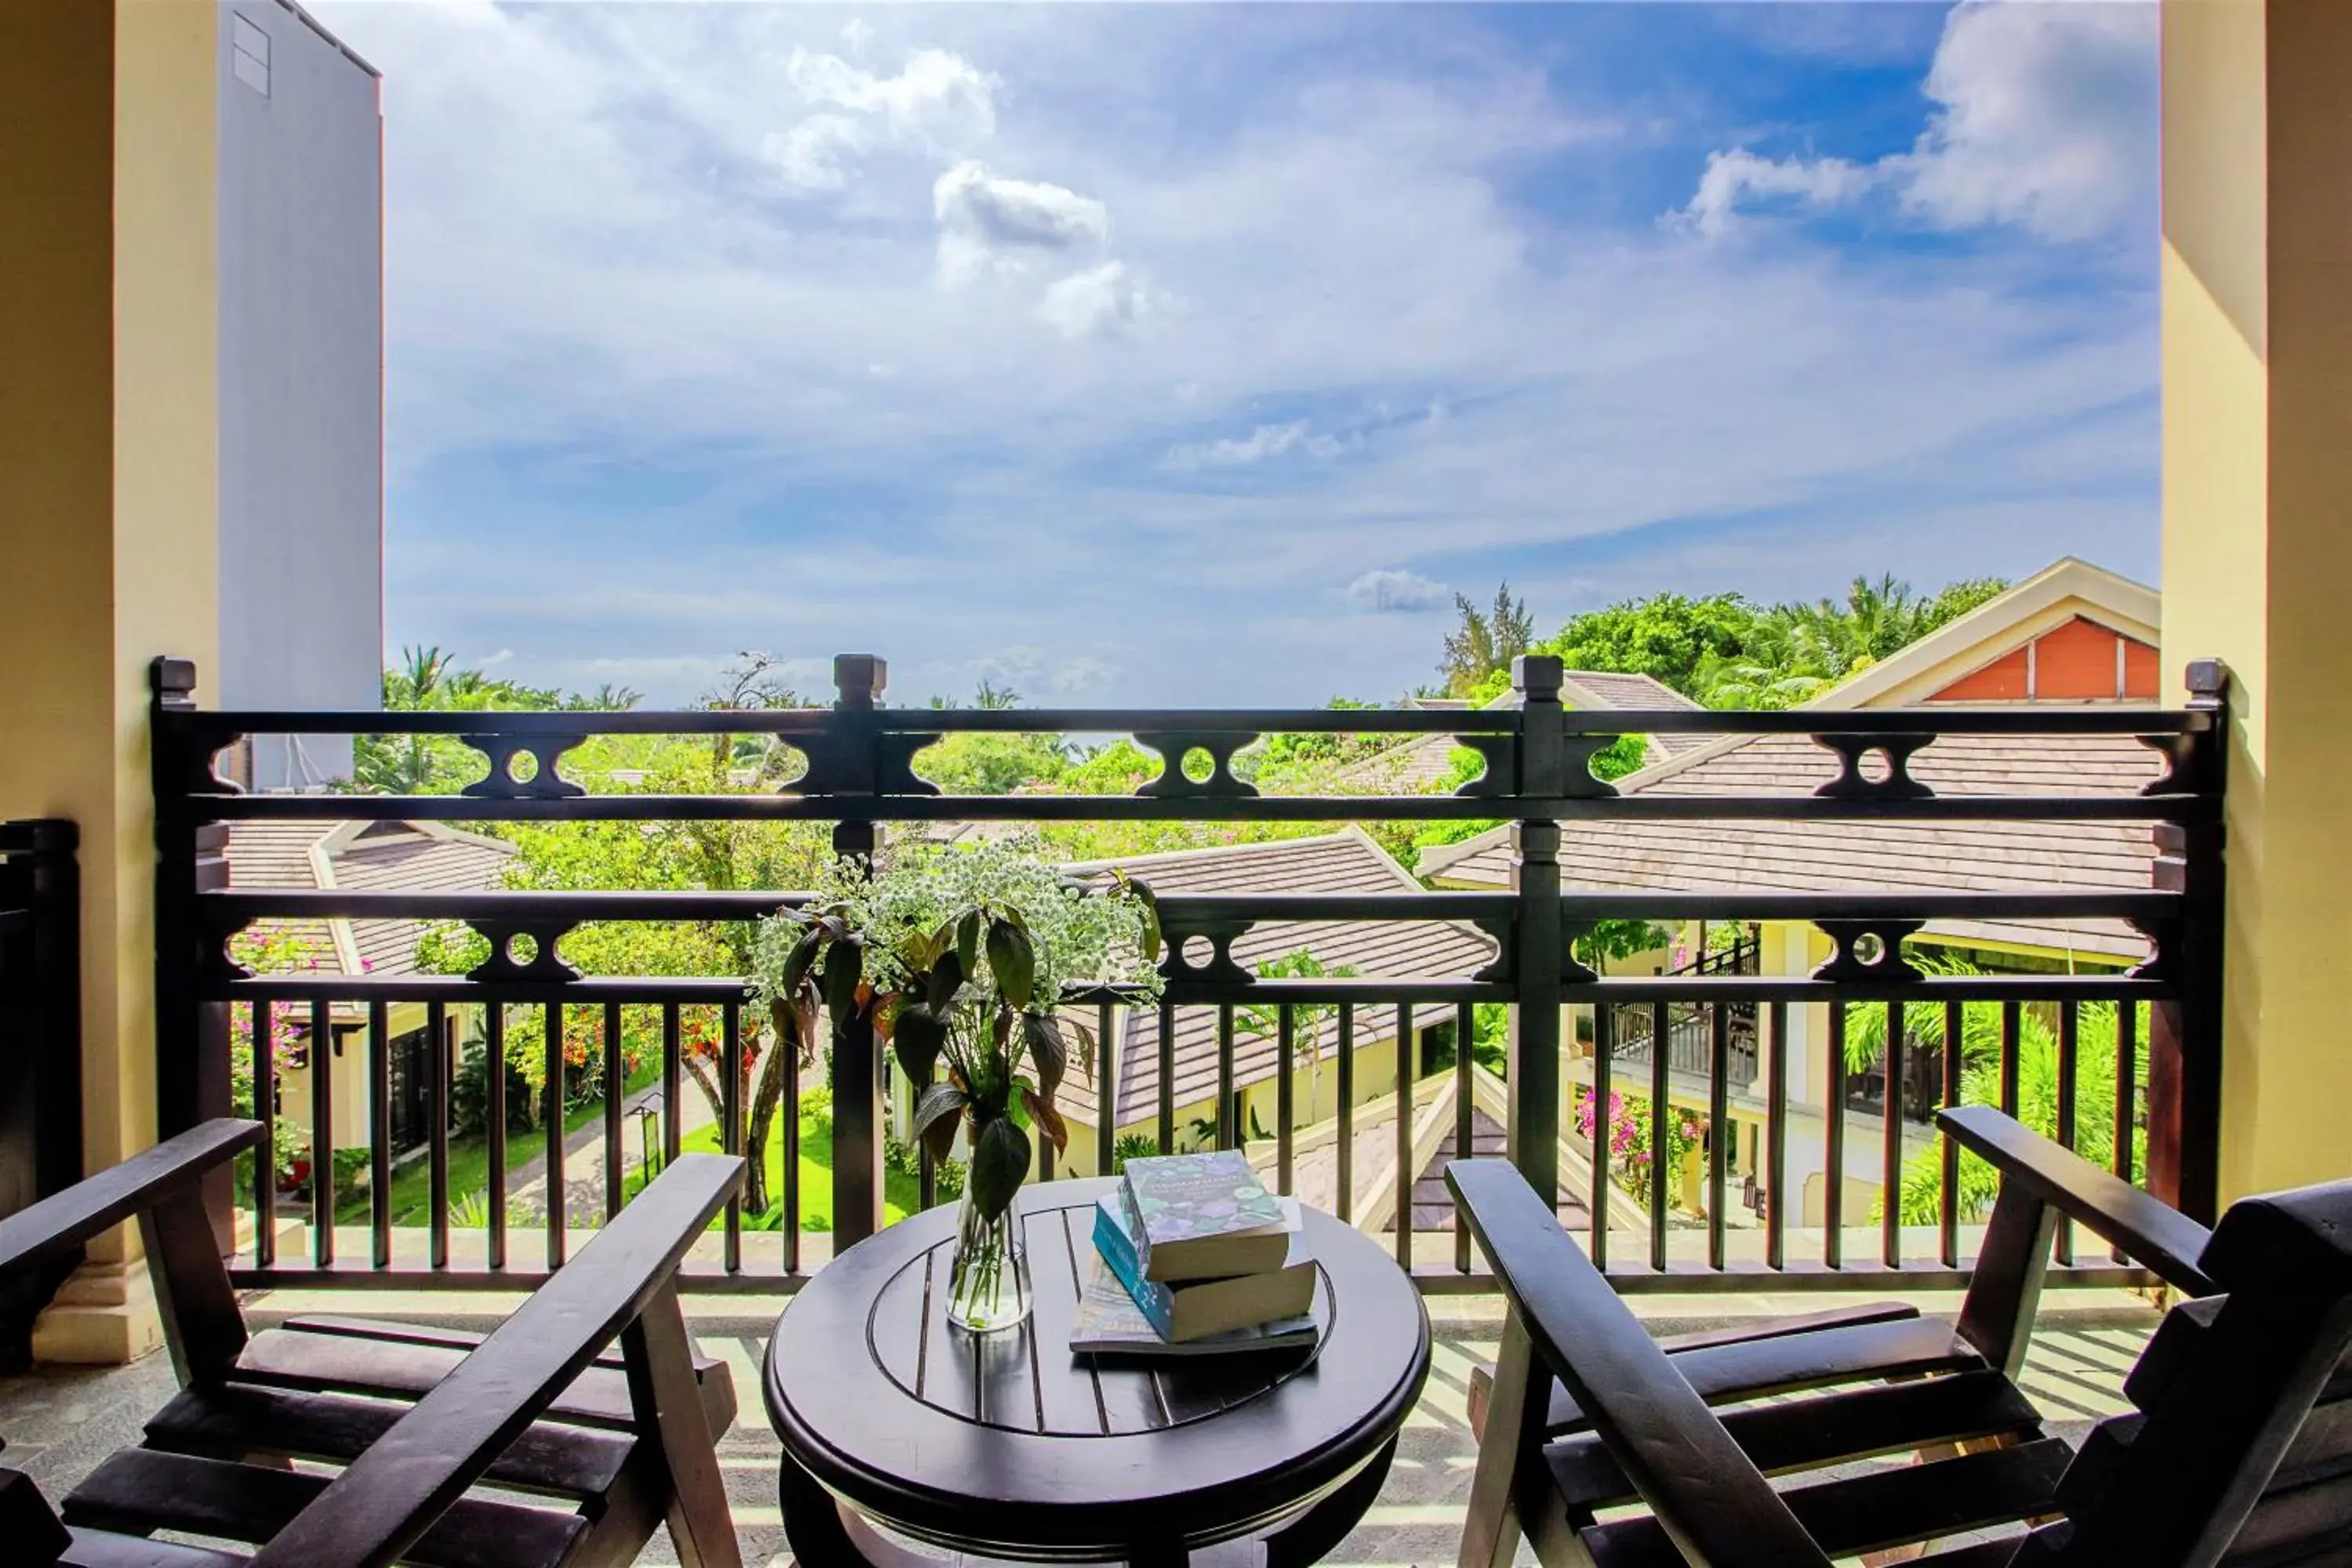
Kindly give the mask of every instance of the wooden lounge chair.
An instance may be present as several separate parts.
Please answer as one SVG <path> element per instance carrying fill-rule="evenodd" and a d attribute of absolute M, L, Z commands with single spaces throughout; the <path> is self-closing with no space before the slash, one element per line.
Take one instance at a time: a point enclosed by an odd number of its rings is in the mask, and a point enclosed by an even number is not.
<path fill-rule="evenodd" d="M 199 1196 L 200 1177 L 257 1142 L 257 1123 L 222 1120 L 192 1130 L 0 1223 L 0 1272 L 36 1265 L 133 1217 L 139 1221 L 183 1392 L 147 1426 L 144 1444 L 106 1458 L 53 1510 L 24 1475 L 0 1468 L 0 1557 L 28 1568 L 371 1568 L 401 1561 L 441 1568 L 547 1568 L 628 1563 L 664 1520 L 688 1568 L 740 1568 L 713 1443 L 734 1419 L 734 1394 L 723 1367 L 698 1359 L 680 1309 L 675 1276 L 680 1259 L 741 1183 L 742 1161 L 716 1155 L 682 1156 L 488 1337 L 324 1318 L 248 1334 Z M 253 1555 L 145 1539 L 159 1530 L 259 1545 Z M 545 1507 L 467 1495 L 477 1484 L 547 1498 Z M 339 1474 L 292 1465 L 295 1459 L 341 1464 Z"/>
<path fill-rule="evenodd" d="M 2352 1561 L 2352 1182 L 2240 1201 L 2211 1232 L 1985 1107 L 1944 1112 L 1946 1129 L 2003 1173 L 1974 1285 L 1957 1324 L 1914 1317 L 1832 1326 L 1672 1352 L 1648 1335 L 1514 1168 L 1496 1160 L 1455 1163 L 1447 1177 L 1511 1306 L 1486 1410 L 1460 1561 L 1465 1568 L 1500 1568 L 1524 1533 L 1545 1563 L 1790 1568 L 1974 1533 L 1918 1561 L 1950 1568 L 2062 1563 L 2087 1568 L 2264 1568 Z M 2053 1436 L 2015 1381 L 2055 1219 L 2063 1212 L 2193 1295 L 2166 1316 L 2125 1385 L 2136 1411 L 2098 1424 L 2078 1453 Z"/>

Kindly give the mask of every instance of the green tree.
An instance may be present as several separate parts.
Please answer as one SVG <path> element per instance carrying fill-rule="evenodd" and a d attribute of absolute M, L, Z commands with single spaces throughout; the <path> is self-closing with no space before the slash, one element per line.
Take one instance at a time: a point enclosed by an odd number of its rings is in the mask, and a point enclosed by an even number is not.
<path fill-rule="evenodd" d="M 388 710 L 545 710 L 567 705 L 562 692 L 492 678 L 478 668 L 456 668 L 451 656 L 437 647 L 404 647 L 402 664 L 383 673 L 383 705 Z M 484 776 L 488 766 L 482 754 L 448 735 L 362 735 L 355 738 L 352 786 L 362 793 L 450 794 Z"/>
<path fill-rule="evenodd" d="M 1515 658 L 1528 651 L 1533 639 L 1532 623 L 1523 600 L 1513 599 L 1507 581 L 1498 586 L 1491 609 L 1482 611 L 1465 595 L 1456 594 L 1457 627 L 1446 636 L 1439 670 L 1447 694 L 1468 698 L 1498 671 L 1507 675 Z"/>
<path fill-rule="evenodd" d="M 950 795 L 1003 795 L 1023 788 L 1056 782 L 1068 771 L 1068 759 L 1054 736 L 1000 731 L 961 731 L 945 736 L 921 751 L 914 762 L 918 773 Z"/>
<path fill-rule="evenodd" d="M 794 822 L 696 820 L 649 822 L 570 821 L 509 824 L 500 830 L 518 850 L 508 874 L 508 886 L 529 890 L 761 889 L 806 888 L 817 882 L 834 857 L 824 825 Z M 562 957 L 584 973 L 596 975 L 747 977 L 753 973 L 754 923 L 644 921 L 584 923 L 562 940 Z M 747 1152 L 750 1162 L 745 1209 L 755 1215 L 766 1210 L 764 1147 L 771 1133 L 783 1061 L 765 1021 L 747 1011 L 740 1020 Z M 733 760 L 694 740 L 670 740 L 654 756 L 641 781 L 624 784 L 590 773 L 589 787 L 601 793 L 729 795 L 762 786 L 735 782 L 724 769 Z M 716 1008 L 688 1008 L 681 1019 L 682 1067 L 718 1118 L 724 1113 L 723 1047 Z M 536 1091 L 543 1088 L 544 1055 L 541 1009 L 522 1008 L 511 1015 L 506 1038 L 508 1060 Z M 420 946 L 420 964 L 439 972 L 463 973 L 486 957 L 486 944 L 467 927 L 432 931 Z M 634 1060 L 660 1050 L 658 1009 L 625 1009 L 623 1050 Z"/>
<path fill-rule="evenodd" d="M 1324 979 L 1354 977 L 1360 972 L 1352 964 L 1326 965 L 1308 946 L 1257 962 L 1255 972 L 1260 979 Z M 1303 1054 L 1310 1068 L 1320 1068 L 1325 1024 L 1338 1016 L 1339 1005 L 1331 1003 L 1295 1003 L 1291 1005 L 1294 1049 Z M 1240 1007 L 1235 1017 L 1237 1032 L 1250 1037 L 1276 1039 L 1279 1033 L 1279 1005 L 1255 1004 Z"/>
<path fill-rule="evenodd" d="M 1645 599 L 1630 599 L 1572 617 L 1538 650 L 1559 656 L 1568 668 L 1646 675 L 1686 695 L 1700 698 L 1699 671 L 1708 659 L 1730 658 L 1741 652 L 1754 628 L 1759 611 L 1738 594 L 1723 594 L 1697 599 L 1664 592 Z"/>
<path fill-rule="evenodd" d="M 761 711 L 801 709 L 814 706 L 782 679 L 781 658 L 761 650 L 742 650 L 697 701 L 696 707 L 711 711 Z M 754 784 L 772 788 L 796 774 L 801 765 L 800 754 L 772 733 L 733 734 L 713 733 L 709 741 L 713 773 L 723 785 L 732 768 L 749 769 Z"/>

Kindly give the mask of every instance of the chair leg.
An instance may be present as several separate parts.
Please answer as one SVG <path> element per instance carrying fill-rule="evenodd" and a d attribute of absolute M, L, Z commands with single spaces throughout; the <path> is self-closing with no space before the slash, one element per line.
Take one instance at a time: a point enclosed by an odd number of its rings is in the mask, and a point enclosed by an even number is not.
<path fill-rule="evenodd" d="M 2059 1215 L 2019 1182 L 2004 1182 L 2000 1189 L 1957 1326 L 1957 1332 L 2006 1376 L 2014 1380 L 2023 1369 L 2041 1290 L 2049 1263 Z"/>
<path fill-rule="evenodd" d="M 623 1332 L 622 1346 L 640 1438 L 658 1441 L 669 1474 L 672 1500 L 666 1521 L 683 1568 L 742 1568 L 742 1561 L 694 1366 L 693 1352 L 674 1277 L 655 1295 L 636 1321 Z"/>
<path fill-rule="evenodd" d="M 1517 1499 L 1523 1466 L 1535 1466 L 1543 1441 L 1551 1378 L 1548 1370 L 1535 1361 L 1529 1338 L 1516 1310 L 1507 1316 L 1486 1411 L 1457 1568 L 1510 1568 L 1522 1533 Z"/>

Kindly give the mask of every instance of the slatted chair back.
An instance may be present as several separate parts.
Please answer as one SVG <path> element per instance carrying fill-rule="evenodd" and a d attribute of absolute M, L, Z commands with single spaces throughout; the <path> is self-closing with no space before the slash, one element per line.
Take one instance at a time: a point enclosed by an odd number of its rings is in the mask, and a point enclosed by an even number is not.
<path fill-rule="evenodd" d="M 2225 1294 L 2182 1303 L 2169 1311 L 2125 1385 L 2135 1410 L 2095 1427 L 2060 1484 L 2066 1521 L 2036 1532 L 2014 1558 L 2016 1565 L 2273 1568 L 2352 1561 L 2352 1181 L 2239 1201 L 2225 1213 L 2199 1264 Z"/>

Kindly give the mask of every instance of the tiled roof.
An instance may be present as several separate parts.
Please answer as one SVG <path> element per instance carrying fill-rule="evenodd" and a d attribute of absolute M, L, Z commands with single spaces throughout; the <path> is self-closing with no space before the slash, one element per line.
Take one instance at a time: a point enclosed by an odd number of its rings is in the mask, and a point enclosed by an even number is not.
<path fill-rule="evenodd" d="M 419 824 L 380 824 L 362 828 L 350 823 L 250 821 L 232 823 L 227 847 L 232 888 L 313 889 L 323 887 L 366 890 L 427 892 L 483 890 L 499 886 L 514 850 L 499 841 Z M 324 965 L 383 979 L 413 972 L 421 922 L 410 921 L 257 921 L 257 928 L 289 933 Z M 317 871 L 322 847 L 328 873 L 323 883 Z"/>
<path fill-rule="evenodd" d="M 2149 885 L 2154 840 L 2144 823 L 2045 821 L 1782 821 L 1732 819 L 1664 822 L 1616 819 L 1562 823 L 1562 882 L 1570 889 L 1809 890 L 1892 889 L 2041 891 L 2145 889 Z M 2129 795 L 2160 774 L 2157 753 L 2125 736 L 1946 736 L 1913 756 L 1911 773 L 1941 795 Z M 1629 788 L 1633 794 L 1806 795 L 1837 773 L 1836 759 L 1803 736 L 1754 737 Z M 2145 939 L 2118 921 L 2057 922 L 1934 922 L 1932 933 L 2136 958 L 2146 952 Z M 1449 883 L 1508 887 L 1512 855 L 1506 829 L 1429 857 L 1423 868 Z"/>
<path fill-rule="evenodd" d="M 261 821 L 231 822 L 226 847 L 230 886 L 235 889 L 314 889 L 319 886 L 311 851 L 341 824 L 331 821 Z M 291 940 L 307 959 L 314 959 L 321 967 L 341 966 L 333 933 L 327 921 L 273 920 L 256 922 L 252 930 L 257 936 Z"/>
<path fill-rule="evenodd" d="M 1404 742 L 1342 769 L 1331 779 L 1331 787 L 1341 793 L 1376 795 L 1423 793 L 1436 788 L 1450 770 L 1460 742 L 1449 734 L 1432 734 Z M 1699 705 L 1650 676 L 1604 671 L 1564 670 L 1562 700 L 1572 709 L 1591 711 L 1664 710 L 1690 710 Z M 1708 743 L 1712 736 L 1677 733 L 1652 735 L 1648 754 L 1652 763 L 1683 755 Z M 1488 706 L 1516 710 L 1521 702 L 1517 692 L 1507 692 Z M 1433 708 L 1438 704 L 1425 701 L 1415 705 Z"/>
<path fill-rule="evenodd" d="M 1298 894 L 1420 892 L 1419 884 L 1359 829 L 1322 837 L 1167 854 L 1074 868 L 1078 871 L 1105 870 L 1112 863 L 1148 881 L 1157 893 L 1268 893 Z M 1469 928 L 1433 920 L 1426 922 L 1282 922 L 1259 925 L 1234 942 L 1233 956 L 1244 968 L 1307 948 L 1328 968 L 1351 966 L 1365 978 L 1461 978 L 1486 965 L 1493 958 L 1492 942 Z M 1116 1126 L 1146 1121 L 1157 1113 L 1160 1076 L 1159 1016 L 1156 1007 L 1124 1011 Z M 1180 1107 L 1213 1095 L 1217 1081 L 1217 1008 L 1190 1005 L 1178 1010 L 1174 1044 L 1174 1103 Z M 1278 1047 L 1273 1037 L 1250 1037 L 1236 1016 L 1235 1087 L 1274 1077 Z M 1073 1071 L 1059 1097 L 1064 1110 L 1090 1123 L 1098 1116 L 1097 1092 L 1083 1072 Z M 1356 1036 L 1359 1045 L 1393 1037 L 1393 1007 L 1360 1008 Z M 1325 1023 L 1326 1051 L 1336 1037 L 1336 1023 Z M 1093 1027 L 1094 1018 L 1081 1011 L 1079 1020 Z"/>

